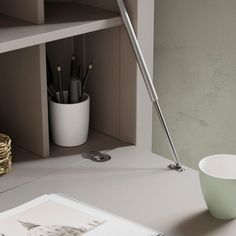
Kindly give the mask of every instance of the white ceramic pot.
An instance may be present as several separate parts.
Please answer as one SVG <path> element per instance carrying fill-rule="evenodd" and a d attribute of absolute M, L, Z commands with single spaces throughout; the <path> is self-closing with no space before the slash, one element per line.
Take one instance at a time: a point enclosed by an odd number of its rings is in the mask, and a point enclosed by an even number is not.
<path fill-rule="evenodd" d="M 202 192 L 209 210 L 212 215 L 217 218 L 227 220 L 236 218 L 236 155 L 221 154 L 209 156 L 200 161 L 199 165 L 200 171 L 199 173 Z"/>
<path fill-rule="evenodd" d="M 82 145 L 87 141 L 88 137 L 89 126 L 90 106 L 90 99 L 89 95 L 85 94 L 82 102 L 74 104 L 63 104 L 57 103 L 51 100 L 49 102 L 49 109 L 50 123 L 51 135 L 54 143 L 60 146 L 68 147 L 72 147 Z M 64 95 L 66 102 L 68 99 L 68 91 L 64 91 Z"/>

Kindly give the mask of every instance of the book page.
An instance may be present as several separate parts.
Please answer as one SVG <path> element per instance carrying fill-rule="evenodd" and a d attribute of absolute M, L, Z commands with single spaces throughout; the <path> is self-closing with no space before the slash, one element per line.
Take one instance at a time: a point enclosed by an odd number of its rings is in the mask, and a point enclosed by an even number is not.
<path fill-rule="evenodd" d="M 164 235 L 142 226 L 119 217 L 106 212 L 87 205 L 87 204 L 55 194 L 51 194 L 49 195 L 45 195 L 13 209 L 0 214 L 0 236 L 74 236 L 78 236 L 82 235 L 87 236 L 126 236 L 130 235 L 141 236 L 151 236 Z"/>

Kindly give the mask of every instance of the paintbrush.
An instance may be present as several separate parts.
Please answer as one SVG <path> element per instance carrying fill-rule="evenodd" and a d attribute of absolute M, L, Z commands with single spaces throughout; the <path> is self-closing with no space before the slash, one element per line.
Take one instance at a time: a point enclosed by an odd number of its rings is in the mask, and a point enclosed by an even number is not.
<path fill-rule="evenodd" d="M 75 72 L 75 65 L 76 57 L 74 54 L 71 59 L 71 64 L 70 77 L 71 78 L 74 76 Z"/>
<path fill-rule="evenodd" d="M 58 85 L 59 87 L 60 103 L 64 104 L 65 103 L 64 98 L 63 90 L 62 83 L 61 68 L 59 65 L 57 68 Z"/>
<path fill-rule="evenodd" d="M 90 73 L 93 68 L 93 65 L 94 64 L 90 63 L 87 69 L 84 79 L 82 83 L 82 90 L 84 91 L 86 84 L 89 78 Z"/>

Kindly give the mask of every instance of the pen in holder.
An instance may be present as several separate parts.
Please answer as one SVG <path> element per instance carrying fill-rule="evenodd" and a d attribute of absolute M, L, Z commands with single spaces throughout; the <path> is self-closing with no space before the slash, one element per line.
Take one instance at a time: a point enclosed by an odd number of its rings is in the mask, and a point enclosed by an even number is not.
<path fill-rule="evenodd" d="M 79 103 L 68 104 L 69 95 L 68 91 L 64 91 L 63 96 L 65 100 L 65 104 L 55 102 L 51 98 L 49 101 L 50 125 L 52 138 L 54 143 L 60 146 L 68 147 L 72 147 L 82 145 L 87 141 L 88 137 L 90 113 L 90 98 L 88 94 L 84 93 Z M 57 92 L 58 99 L 60 99 L 60 94 L 61 93 Z"/>
<path fill-rule="evenodd" d="M 57 67 L 57 72 L 58 92 L 54 87 L 50 64 L 48 59 L 47 61 L 49 106 L 50 123 L 51 135 L 54 143 L 60 146 L 69 147 L 77 146 L 81 145 L 86 142 L 88 138 L 90 109 L 90 99 L 89 95 L 85 92 L 85 88 L 91 72 L 93 68 L 93 64 L 91 62 L 88 66 L 87 70 L 83 79 L 82 80 L 81 73 L 81 65 L 77 64 L 78 60 L 75 55 L 72 55 L 71 62 L 71 68 L 69 78 L 69 91 L 63 90 L 62 75 L 62 68 L 59 64 Z"/>
<path fill-rule="evenodd" d="M 81 81 L 75 77 L 70 80 L 70 86 L 69 99 L 69 103 L 73 104 L 78 103 L 79 103 L 82 97 L 82 88 Z"/>

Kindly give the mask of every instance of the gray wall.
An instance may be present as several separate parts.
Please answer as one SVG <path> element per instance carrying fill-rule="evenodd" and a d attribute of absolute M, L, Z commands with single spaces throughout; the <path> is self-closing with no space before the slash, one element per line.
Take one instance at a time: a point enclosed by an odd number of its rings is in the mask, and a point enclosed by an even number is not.
<path fill-rule="evenodd" d="M 218 153 L 231 153 L 236 154 L 236 26 L 236 0 L 156 0 L 156 5 L 155 18 L 156 22 L 155 31 L 155 68 L 154 79 L 162 107 L 168 123 L 180 157 L 184 164 L 196 168 L 200 159 L 207 155 Z M 157 119 L 154 113 L 153 151 L 164 156 L 170 157 L 169 148 Z"/>

